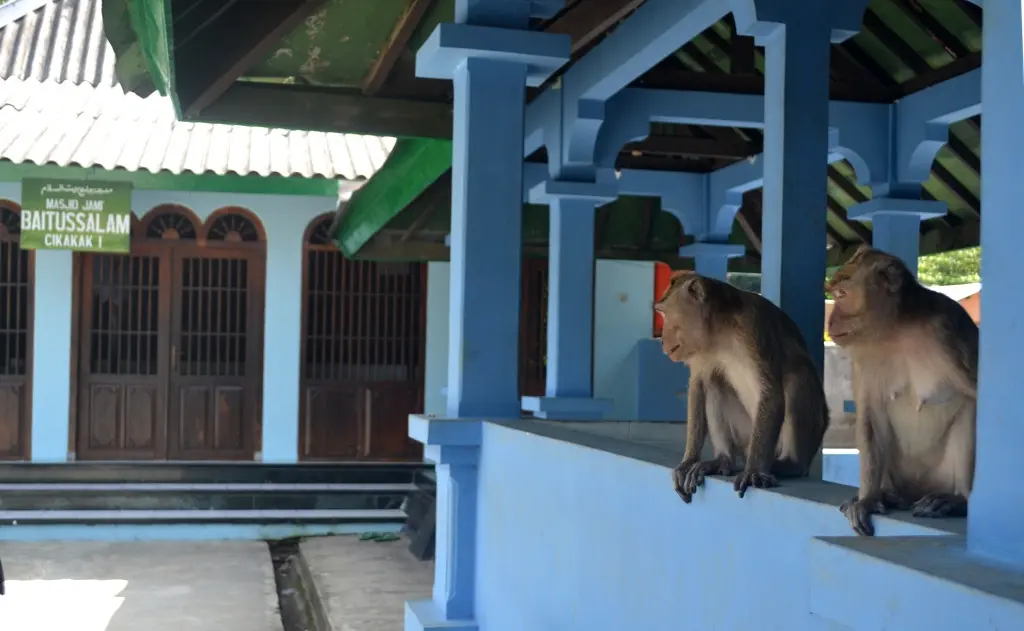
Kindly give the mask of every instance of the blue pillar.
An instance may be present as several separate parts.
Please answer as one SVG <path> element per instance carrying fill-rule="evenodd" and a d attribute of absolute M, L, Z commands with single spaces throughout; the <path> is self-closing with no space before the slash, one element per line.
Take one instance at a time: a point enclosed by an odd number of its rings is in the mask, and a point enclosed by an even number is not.
<path fill-rule="evenodd" d="M 788 313 L 803 333 L 820 372 L 823 368 L 824 300 L 822 291 L 826 264 L 827 163 L 829 146 L 829 73 L 830 44 L 858 30 L 867 0 L 831 0 L 826 6 L 819 0 L 754 0 L 755 11 L 736 15 L 739 32 L 754 36 L 765 48 L 765 79 L 762 294 Z"/>
<path fill-rule="evenodd" d="M 30 458 L 32 462 L 65 462 L 68 458 L 71 375 L 71 351 L 73 276 L 73 255 L 71 251 L 39 250 L 34 253 L 35 269 L 33 346 L 31 451 Z"/>
<path fill-rule="evenodd" d="M 1024 215 L 1016 211 L 1020 186 L 1020 162 L 1016 157 L 1024 143 L 1024 127 L 1021 123 L 1021 106 L 1024 101 L 1024 71 L 1022 39 L 1022 4 L 1016 0 L 985 0 L 983 15 L 982 103 L 984 114 L 982 129 L 982 206 L 987 209 L 981 229 L 983 291 L 980 304 L 984 319 L 980 339 L 979 389 L 975 475 L 968 517 L 968 547 L 972 551 L 1024 569 L 1024 489 L 1015 474 L 1024 444 L 1024 421 L 1020 414 L 1020 353 L 1024 345 L 1024 327 L 1020 326 L 1024 308 L 1019 279 L 1021 255 L 1020 235 L 1024 233 Z"/>
<path fill-rule="evenodd" d="M 571 57 L 571 39 L 567 36 L 528 31 L 532 8 L 538 4 L 529 0 L 455 0 L 456 24 L 440 23 L 417 54 L 417 76 L 454 81 L 454 114 L 452 171 L 449 353 L 446 419 L 411 415 L 409 435 L 427 446 L 426 457 L 438 463 L 437 531 L 434 596 L 429 600 L 406 603 L 405 630 L 437 629 L 477 631 L 474 602 L 477 492 L 476 460 L 480 443 L 481 419 L 520 417 L 518 374 L 519 311 L 522 238 L 524 115 L 526 85 L 538 85 Z"/>
<path fill-rule="evenodd" d="M 529 193 L 532 203 L 548 203 L 550 208 L 546 391 L 545 397 L 523 397 L 522 407 L 539 417 L 563 420 L 598 420 L 611 408 L 611 400 L 592 398 L 593 360 L 594 232 L 595 207 L 614 200 L 616 196 L 614 185 L 557 181 L 544 181 Z"/>
<path fill-rule="evenodd" d="M 743 245 L 720 242 L 696 242 L 679 248 L 679 256 L 694 258 L 695 272 L 701 275 L 727 282 L 728 263 L 730 259 L 740 257 L 746 253 Z"/>
<path fill-rule="evenodd" d="M 872 247 L 882 250 L 900 258 L 916 277 L 920 252 L 920 226 L 922 221 L 945 215 L 947 211 L 945 202 L 932 200 L 889 198 L 882 197 L 858 204 L 848 210 L 848 218 L 852 220 L 868 221 L 872 223 Z"/>

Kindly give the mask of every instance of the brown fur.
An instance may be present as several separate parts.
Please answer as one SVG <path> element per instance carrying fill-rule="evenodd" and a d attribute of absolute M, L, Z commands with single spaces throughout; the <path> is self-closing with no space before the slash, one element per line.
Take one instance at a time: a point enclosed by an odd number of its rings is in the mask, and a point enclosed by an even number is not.
<path fill-rule="evenodd" d="M 690 369 L 687 438 L 683 460 L 673 473 L 676 490 L 687 504 L 706 475 L 731 475 L 739 471 L 739 459 L 743 459 L 743 469 L 733 485 L 741 497 L 750 486 L 766 488 L 777 485 L 776 477 L 806 477 L 811 462 L 818 452 L 830 419 L 821 380 L 797 326 L 781 309 L 759 295 L 689 272 L 677 272 L 655 309 L 663 315 L 662 349 L 672 361 L 687 363 Z M 709 434 L 715 459 L 701 462 L 700 453 Z"/>
<path fill-rule="evenodd" d="M 891 509 L 912 507 L 916 517 L 965 516 L 974 473 L 978 348 L 978 328 L 958 302 L 921 286 L 898 257 L 862 246 L 826 286 L 836 301 L 828 325 L 832 339 L 849 352 L 853 366 L 857 420 L 856 429 L 860 458 L 860 485 L 858 496 L 841 507 L 856 532 L 869 536 L 874 532 L 870 515 Z"/>

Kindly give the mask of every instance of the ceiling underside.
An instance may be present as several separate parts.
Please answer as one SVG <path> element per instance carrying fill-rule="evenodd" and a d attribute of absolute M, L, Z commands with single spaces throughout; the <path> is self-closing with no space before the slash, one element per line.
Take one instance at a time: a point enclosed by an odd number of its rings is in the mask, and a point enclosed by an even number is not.
<path fill-rule="evenodd" d="M 453 0 L 275 0 L 162 0 L 106 0 L 105 13 L 108 36 L 117 23 L 109 14 L 119 2 L 152 12 L 157 4 L 164 8 L 148 22 L 170 22 L 165 69 L 126 81 L 144 92 L 147 80 L 159 86 L 161 75 L 169 79 L 185 119 L 322 130 L 444 138 L 451 135 L 451 82 L 415 78 L 415 51 L 439 22 L 453 19 Z M 981 9 L 963 0 L 872 0 L 859 35 L 832 47 L 831 92 L 833 99 L 888 102 L 981 66 Z M 731 17 L 717 23 L 645 74 L 634 85 L 664 89 L 709 90 L 737 93 L 763 93 L 763 53 L 750 38 L 737 36 Z M 976 245 L 980 215 L 980 119 L 960 122 L 951 129 L 949 145 L 940 154 L 921 196 L 948 202 L 949 216 L 928 222 L 922 227 L 924 252 Z M 707 172 L 761 152 L 762 135 L 757 130 L 654 124 L 649 139 L 624 147 L 617 165 L 624 168 Z M 445 170 L 407 205 L 380 219 L 358 257 L 431 258 L 448 256 L 442 244 L 448 221 Z M 679 243 L 686 239 L 677 222 L 652 201 L 640 198 L 612 204 L 598 212 L 599 251 L 614 257 L 674 260 Z M 552 19 L 534 24 L 536 29 L 571 35 L 575 60 L 587 53 L 644 1 L 640 0 L 569 0 L 566 8 Z M 857 244 L 870 241 L 870 225 L 846 219 L 847 208 L 870 197 L 870 192 L 857 186 L 848 163 L 838 163 L 829 169 L 828 214 L 830 259 L 843 258 Z M 747 266 L 756 267 L 760 253 L 760 191 L 749 193 L 736 222 L 734 239 L 748 246 Z M 528 246 L 542 250 L 546 242 L 546 209 L 527 207 L 525 231 Z M 121 19 L 119 37 L 110 37 L 120 58 L 130 59 L 132 43 Z M 148 46 L 135 40 L 135 52 Z"/>

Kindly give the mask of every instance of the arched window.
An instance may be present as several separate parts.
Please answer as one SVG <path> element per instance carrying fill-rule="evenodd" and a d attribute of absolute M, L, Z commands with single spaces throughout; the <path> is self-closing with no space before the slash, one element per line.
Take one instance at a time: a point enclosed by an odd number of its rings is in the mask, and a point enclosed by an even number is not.
<path fill-rule="evenodd" d="M 226 211 L 222 213 L 216 213 L 209 219 L 206 233 L 207 241 L 219 241 L 235 243 L 253 243 L 262 241 L 262 233 L 255 221 L 242 212 Z"/>
<path fill-rule="evenodd" d="M 143 222 L 145 239 L 194 241 L 197 237 L 197 227 L 188 213 L 177 210 L 166 210 L 156 209 L 147 215 Z"/>

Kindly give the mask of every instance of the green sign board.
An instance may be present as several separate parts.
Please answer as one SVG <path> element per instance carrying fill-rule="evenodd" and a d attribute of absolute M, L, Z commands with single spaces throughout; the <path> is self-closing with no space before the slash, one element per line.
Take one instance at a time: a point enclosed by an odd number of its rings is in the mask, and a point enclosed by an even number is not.
<path fill-rule="evenodd" d="M 24 179 L 22 183 L 22 197 L 20 247 L 24 249 L 47 250 L 67 250 L 91 252 L 126 253 L 130 251 L 131 237 L 131 184 L 126 182 Z"/>

